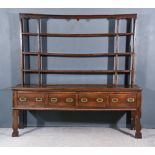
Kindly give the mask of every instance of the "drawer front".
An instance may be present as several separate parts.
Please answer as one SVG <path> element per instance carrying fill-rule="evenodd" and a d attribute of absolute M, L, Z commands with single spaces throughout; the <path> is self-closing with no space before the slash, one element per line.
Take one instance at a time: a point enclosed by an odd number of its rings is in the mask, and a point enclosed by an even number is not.
<path fill-rule="evenodd" d="M 78 104 L 79 107 L 84 107 L 89 108 L 87 107 L 94 108 L 107 107 L 108 105 L 108 95 L 107 93 L 97 92 L 82 92 L 84 93 L 79 93 Z"/>
<path fill-rule="evenodd" d="M 29 92 L 24 92 L 22 93 L 18 93 L 18 99 L 17 97 L 18 102 L 17 103 L 18 107 L 24 107 L 33 108 L 37 108 L 44 107 L 45 102 L 46 100 L 45 93 Z"/>
<path fill-rule="evenodd" d="M 48 95 L 48 100 L 47 107 L 65 107 L 63 108 L 68 107 L 72 107 L 76 105 L 76 93 L 66 92 L 60 92 L 56 93 L 54 92 L 49 94 Z"/>
<path fill-rule="evenodd" d="M 110 94 L 110 102 L 109 104 L 112 109 L 112 107 L 117 108 L 134 108 L 136 107 L 136 103 L 137 97 L 136 99 L 136 94 L 128 93 L 118 93 L 114 94 Z"/>

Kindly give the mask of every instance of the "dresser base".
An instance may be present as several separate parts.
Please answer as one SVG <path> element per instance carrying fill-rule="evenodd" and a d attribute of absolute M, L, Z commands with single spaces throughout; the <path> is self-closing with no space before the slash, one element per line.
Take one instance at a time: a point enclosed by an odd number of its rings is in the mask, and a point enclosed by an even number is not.
<path fill-rule="evenodd" d="M 13 122 L 12 126 L 13 130 L 12 137 L 19 137 L 18 129 L 26 127 L 26 110 L 47 110 L 70 111 L 129 111 L 131 114 L 130 120 L 131 125 L 131 129 L 136 131 L 135 138 L 142 138 L 140 118 L 141 118 L 141 89 L 137 86 L 126 86 L 118 85 L 120 86 L 96 85 L 59 85 L 37 86 L 32 85 L 26 86 L 19 85 L 13 88 Z M 18 123 L 20 119 L 21 124 Z"/>

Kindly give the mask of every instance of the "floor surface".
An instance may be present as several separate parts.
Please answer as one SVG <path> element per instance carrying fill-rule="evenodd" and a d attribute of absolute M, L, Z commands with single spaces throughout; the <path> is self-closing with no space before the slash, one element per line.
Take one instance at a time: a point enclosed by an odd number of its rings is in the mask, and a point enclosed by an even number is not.
<path fill-rule="evenodd" d="M 84 147 L 89 146 L 87 147 L 117 146 L 124 147 L 122 146 L 130 147 L 134 147 L 138 146 L 142 147 L 149 146 L 155 146 L 155 129 L 142 129 L 143 139 L 135 139 L 134 137 L 135 131 L 124 128 L 118 129 L 109 128 L 97 127 L 44 127 L 38 128 L 40 127 L 37 127 L 33 128 L 29 128 L 21 129 L 19 130 L 20 136 L 18 137 L 11 137 L 12 128 L 0 128 L 0 146 L 21 146 L 28 147 L 37 146 L 41 147 L 45 146 L 50 147 L 59 147 L 57 146 L 64 147 Z"/>

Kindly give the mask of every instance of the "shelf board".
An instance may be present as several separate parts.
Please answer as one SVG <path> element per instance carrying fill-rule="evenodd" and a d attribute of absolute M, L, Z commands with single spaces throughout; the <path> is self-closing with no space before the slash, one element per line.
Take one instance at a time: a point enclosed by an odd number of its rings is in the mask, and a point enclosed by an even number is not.
<path fill-rule="evenodd" d="M 37 56 L 39 54 L 36 52 L 22 52 L 23 55 L 32 55 Z"/>
<path fill-rule="evenodd" d="M 100 19 L 104 18 L 102 19 L 107 18 L 121 19 L 136 18 L 137 16 L 137 14 L 120 14 L 104 15 L 96 15 L 98 14 L 94 15 L 59 15 L 43 14 L 34 14 L 22 13 L 19 15 L 23 18 L 31 18 L 29 19 L 33 18 L 36 19 L 41 18 L 50 19 L 48 18 L 63 19 Z"/>
<path fill-rule="evenodd" d="M 135 34 L 133 33 L 101 33 L 87 34 L 72 34 L 58 33 L 42 33 L 38 34 L 40 33 L 36 33 L 24 32 L 26 33 L 22 33 L 22 35 L 34 36 L 38 36 L 38 35 L 42 36 L 51 37 L 107 37 L 118 36 L 116 35 L 121 36 L 127 36 Z"/>
<path fill-rule="evenodd" d="M 44 53 L 40 53 L 40 56 L 49 56 L 64 57 L 99 57 L 110 56 L 108 57 L 112 56 L 112 57 L 117 55 L 117 53 L 90 53 L 80 54 L 76 53 L 78 54 L 72 53 L 46 53 L 42 52 Z M 121 52 L 123 53 L 118 53 L 118 56 L 129 56 L 133 54 L 133 52 L 127 52 L 125 53 Z M 25 55 L 32 55 L 36 56 L 39 54 L 36 52 L 21 52 Z"/>
<path fill-rule="evenodd" d="M 112 70 L 23 70 L 24 72 L 31 73 L 81 73 L 92 74 L 90 73 L 95 74 L 105 74 L 112 73 L 110 74 L 117 73 L 129 73 L 132 71 L 128 70 L 116 70 L 118 71 Z"/>

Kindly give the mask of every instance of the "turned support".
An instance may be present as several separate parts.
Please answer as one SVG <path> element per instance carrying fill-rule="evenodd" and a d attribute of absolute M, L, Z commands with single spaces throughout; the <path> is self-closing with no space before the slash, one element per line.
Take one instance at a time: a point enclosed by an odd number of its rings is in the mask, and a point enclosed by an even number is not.
<path fill-rule="evenodd" d="M 19 136 L 18 127 L 18 120 L 19 114 L 19 110 L 13 110 L 13 119 L 12 126 L 13 132 L 12 133 L 12 137 L 18 137 Z"/>

